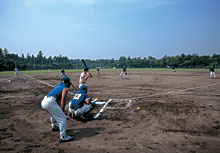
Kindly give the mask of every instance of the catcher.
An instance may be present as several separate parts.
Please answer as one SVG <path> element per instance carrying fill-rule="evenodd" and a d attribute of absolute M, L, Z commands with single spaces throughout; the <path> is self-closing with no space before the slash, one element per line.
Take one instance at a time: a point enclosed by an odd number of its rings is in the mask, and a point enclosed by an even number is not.
<path fill-rule="evenodd" d="M 73 97 L 72 101 L 69 102 L 69 107 L 70 117 L 78 119 L 83 119 L 81 120 L 89 119 L 88 115 L 95 107 L 95 103 L 91 101 L 91 97 L 87 95 L 88 90 L 87 86 L 83 85 L 82 85 L 79 90 Z"/>

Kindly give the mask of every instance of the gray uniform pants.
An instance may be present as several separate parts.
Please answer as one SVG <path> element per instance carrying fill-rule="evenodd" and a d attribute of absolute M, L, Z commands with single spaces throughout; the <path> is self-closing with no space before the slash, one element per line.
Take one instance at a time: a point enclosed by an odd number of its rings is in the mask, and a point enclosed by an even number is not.
<path fill-rule="evenodd" d="M 51 120 L 52 128 L 55 124 L 57 126 L 58 123 L 60 133 L 60 137 L 66 136 L 66 116 L 61 109 L 57 103 L 55 98 L 53 97 L 49 97 L 45 96 L 41 103 L 41 107 L 46 110 L 48 111 L 51 116 Z"/>
<path fill-rule="evenodd" d="M 88 114 L 94 107 L 94 105 L 90 104 L 92 103 L 88 104 L 85 104 L 81 107 L 76 110 L 70 108 L 71 102 L 69 102 L 69 111 L 74 114 L 76 115 L 74 116 L 79 116 Z"/>

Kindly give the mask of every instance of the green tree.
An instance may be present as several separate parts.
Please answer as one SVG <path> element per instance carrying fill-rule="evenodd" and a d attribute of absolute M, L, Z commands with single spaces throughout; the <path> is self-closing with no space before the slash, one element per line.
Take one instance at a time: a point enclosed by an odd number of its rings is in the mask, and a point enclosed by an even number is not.
<path fill-rule="evenodd" d="M 4 48 L 3 51 L 4 58 L 6 58 L 6 56 L 9 52 L 8 49 Z"/>
<path fill-rule="evenodd" d="M 3 59 L 4 57 L 3 51 L 1 47 L 0 49 L 0 59 Z"/>

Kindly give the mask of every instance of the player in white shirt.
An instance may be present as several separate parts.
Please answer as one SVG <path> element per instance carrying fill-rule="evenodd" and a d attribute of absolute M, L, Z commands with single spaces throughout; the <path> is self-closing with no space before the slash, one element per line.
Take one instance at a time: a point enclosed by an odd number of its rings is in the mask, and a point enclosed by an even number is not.
<path fill-rule="evenodd" d="M 15 70 L 14 76 L 14 80 L 16 76 L 19 76 L 19 69 L 17 67 L 13 70 Z"/>
<path fill-rule="evenodd" d="M 88 67 L 84 67 L 84 72 L 81 73 L 79 81 L 79 89 L 83 84 L 84 86 L 86 82 L 89 77 L 92 77 L 92 75 L 89 71 Z"/>
<path fill-rule="evenodd" d="M 65 78 L 63 77 L 66 76 L 65 71 L 66 70 L 62 69 L 60 74 L 58 78 L 59 79 Z"/>

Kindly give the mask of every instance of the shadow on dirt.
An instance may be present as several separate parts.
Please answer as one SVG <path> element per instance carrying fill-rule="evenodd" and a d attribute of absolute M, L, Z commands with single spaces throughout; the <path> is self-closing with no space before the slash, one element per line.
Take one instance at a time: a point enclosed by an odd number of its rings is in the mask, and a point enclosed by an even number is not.
<path fill-rule="evenodd" d="M 69 135 L 73 135 L 75 137 L 75 141 L 78 141 L 83 139 L 84 138 L 92 137 L 97 135 L 101 133 L 100 132 L 104 131 L 106 129 L 103 127 L 98 127 L 94 128 L 83 128 L 73 129 L 75 128 L 67 130 L 67 134 Z"/>

